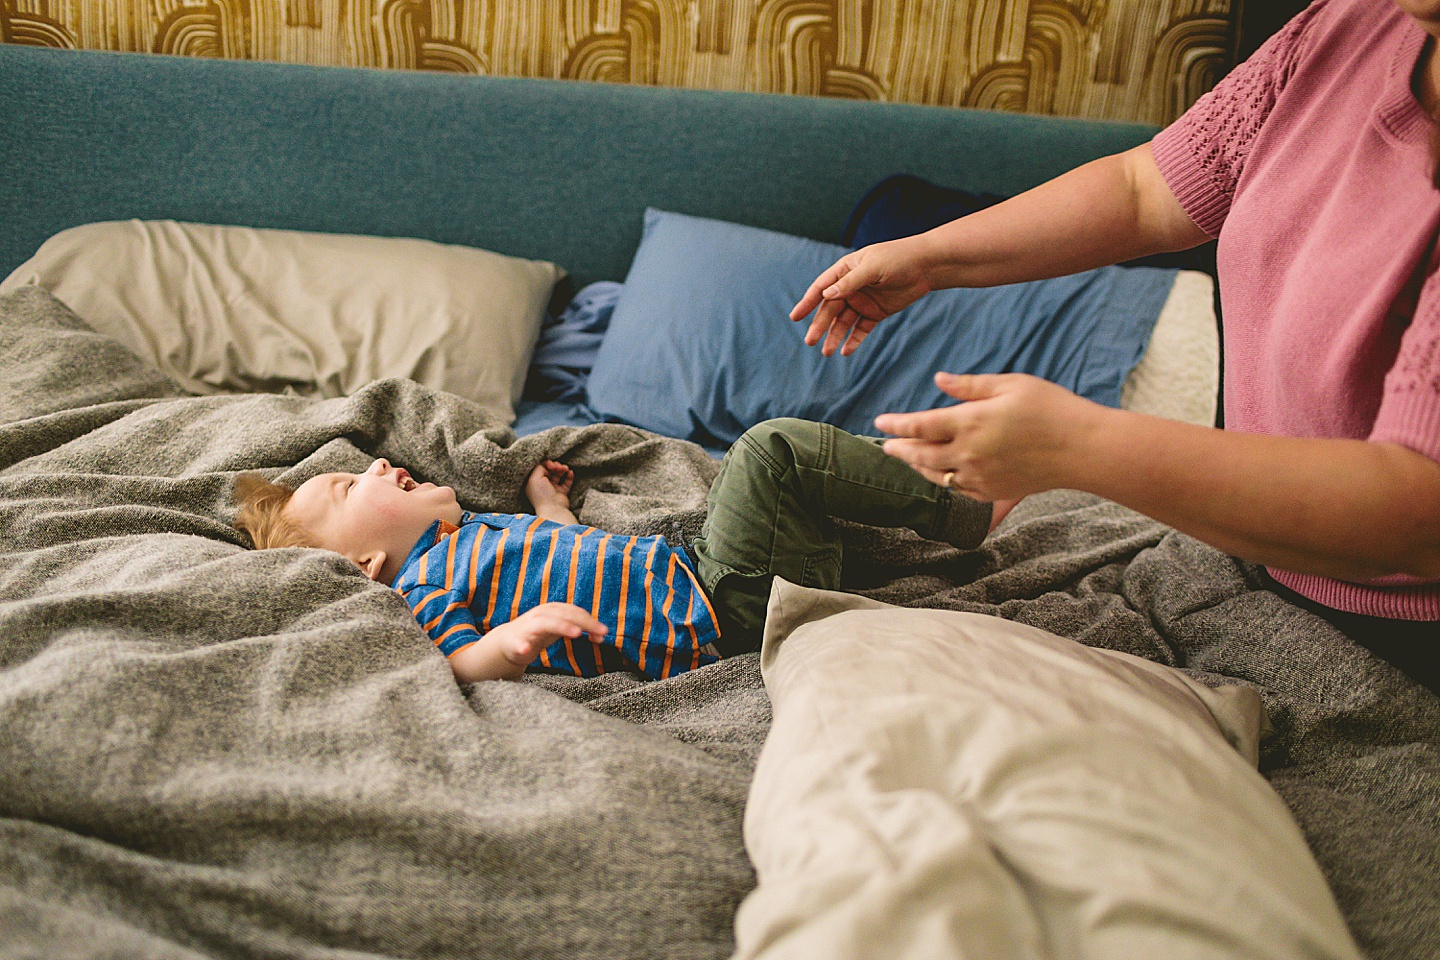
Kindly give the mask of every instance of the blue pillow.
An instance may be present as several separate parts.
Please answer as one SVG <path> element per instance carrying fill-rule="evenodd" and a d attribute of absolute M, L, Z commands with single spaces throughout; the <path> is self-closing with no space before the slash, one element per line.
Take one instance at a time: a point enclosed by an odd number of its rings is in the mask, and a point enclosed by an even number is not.
<path fill-rule="evenodd" d="M 1117 407 L 1122 383 L 1141 356 L 1175 277 L 1175 270 L 1106 268 L 1059 279 L 978 290 L 936 291 L 880 324 L 854 355 L 827 357 L 802 342 L 806 324 L 789 321 L 788 313 L 814 279 L 848 249 L 758 228 L 650 209 L 645 212 L 643 235 L 588 381 L 589 406 L 600 416 L 714 447 L 728 445 L 751 425 L 774 416 L 794 416 L 829 422 L 861 435 L 874 435 L 873 418 L 883 412 L 929 409 L 955 402 L 933 385 L 934 372 L 1030 372 L 1101 403 Z"/>

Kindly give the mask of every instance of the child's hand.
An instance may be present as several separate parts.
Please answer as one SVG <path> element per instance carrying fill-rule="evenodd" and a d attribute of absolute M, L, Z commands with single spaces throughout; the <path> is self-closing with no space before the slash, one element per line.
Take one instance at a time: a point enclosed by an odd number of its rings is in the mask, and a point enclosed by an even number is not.
<path fill-rule="evenodd" d="M 573 471 L 567 466 L 557 461 L 545 460 L 535 467 L 529 475 L 525 485 L 526 496 L 535 507 L 548 506 L 558 506 L 569 509 L 569 493 L 573 485 L 574 477 Z"/>
<path fill-rule="evenodd" d="M 577 639 L 583 634 L 589 634 L 596 639 L 603 637 L 609 629 L 585 609 L 574 604 L 559 602 L 549 602 L 531 609 L 514 620 L 492 629 L 486 636 L 499 645 L 500 653 L 511 663 L 522 668 L 533 662 L 546 647 L 563 638 Z"/>
<path fill-rule="evenodd" d="M 538 515 L 554 519 L 558 513 L 567 522 L 575 522 L 570 512 L 569 494 L 574 484 L 574 473 L 568 466 L 557 461 L 546 460 L 534 468 L 526 480 L 525 493 Z"/>
<path fill-rule="evenodd" d="M 606 627 L 585 609 L 569 603 L 550 602 L 533 608 L 514 620 L 491 629 L 476 642 L 462 648 L 448 659 L 456 680 L 462 683 L 473 683 L 488 680 L 519 680 L 527 667 L 547 646 L 562 638 L 576 639 L 587 633 L 596 640 L 608 632 Z"/>

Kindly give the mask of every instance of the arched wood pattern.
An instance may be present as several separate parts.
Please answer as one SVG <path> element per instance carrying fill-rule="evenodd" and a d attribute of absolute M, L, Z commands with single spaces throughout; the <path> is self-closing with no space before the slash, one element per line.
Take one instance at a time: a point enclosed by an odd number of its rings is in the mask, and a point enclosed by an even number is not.
<path fill-rule="evenodd" d="M 0 0 L 0 42 L 60 47 L 521 76 L 806 94 L 995 109 L 1164 124 L 1175 118 L 1227 69 L 1233 0 Z"/>

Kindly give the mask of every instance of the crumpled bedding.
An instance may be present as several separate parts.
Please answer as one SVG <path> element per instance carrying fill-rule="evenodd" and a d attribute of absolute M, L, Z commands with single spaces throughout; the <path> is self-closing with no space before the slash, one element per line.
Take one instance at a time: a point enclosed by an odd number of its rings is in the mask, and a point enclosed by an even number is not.
<path fill-rule="evenodd" d="M 748 781 L 770 717 L 754 655 L 653 684 L 627 674 L 457 686 L 400 599 L 333 554 L 309 550 L 249 551 L 231 526 L 230 486 L 237 471 L 257 468 L 290 482 L 386 456 L 422 479 L 451 485 L 472 510 L 520 510 L 523 476 L 543 456 L 572 464 L 580 519 L 619 532 L 693 536 L 717 463 L 696 446 L 615 424 L 553 429 L 520 439 L 469 402 L 401 380 L 377 381 L 349 398 L 322 401 L 271 395 L 190 397 L 36 288 L 0 300 L 0 954 L 51 957 L 728 957 L 734 909 L 755 883 L 740 833 Z M 888 602 L 997 614 L 1095 645 L 1182 667 L 1199 680 L 1249 683 L 1260 691 L 1276 733 L 1262 745 L 1261 769 L 1295 814 L 1362 949 L 1375 958 L 1433 956 L 1440 940 L 1440 700 L 1314 617 L 1261 589 L 1255 570 L 1135 513 L 1085 495 L 1061 492 L 1026 500 L 980 550 L 964 554 L 902 533 L 845 525 L 848 588 Z"/>

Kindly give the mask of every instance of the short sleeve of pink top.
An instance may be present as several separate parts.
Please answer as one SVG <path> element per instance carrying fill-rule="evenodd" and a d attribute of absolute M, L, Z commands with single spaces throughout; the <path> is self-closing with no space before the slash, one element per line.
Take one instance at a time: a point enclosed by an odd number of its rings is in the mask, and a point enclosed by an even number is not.
<path fill-rule="evenodd" d="M 1151 143 L 1161 173 L 1192 220 L 1218 240 L 1217 254 L 1224 323 L 1226 428 L 1232 430 L 1298 437 L 1344 438 L 1398 443 L 1440 462 L 1440 275 L 1436 268 L 1436 239 L 1440 224 L 1440 191 L 1433 185 L 1435 124 L 1413 95 L 1411 80 L 1428 35 L 1391 0 L 1316 0 Z M 1356 584 L 1273 569 L 1276 580 L 1329 607 L 1372 616 L 1416 620 L 1440 620 L 1440 582 L 1398 576 Z"/>

